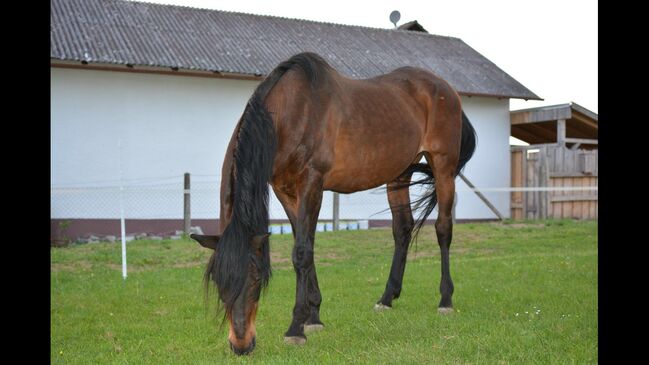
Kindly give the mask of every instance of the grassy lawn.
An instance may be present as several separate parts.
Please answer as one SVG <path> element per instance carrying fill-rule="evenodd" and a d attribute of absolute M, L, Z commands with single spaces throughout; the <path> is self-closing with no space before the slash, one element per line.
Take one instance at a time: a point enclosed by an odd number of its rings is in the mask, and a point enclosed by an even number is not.
<path fill-rule="evenodd" d="M 51 249 L 51 357 L 54 364 L 213 364 L 217 363 L 318 364 L 360 363 L 367 364 L 536 364 L 598 363 L 597 240 L 597 221 L 559 221 L 456 224 L 451 252 L 451 271 L 455 285 L 454 304 L 456 313 L 445 316 L 438 315 L 440 269 L 439 252 L 431 226 L 425 228 L 417 245 L 410 250 L 401 297 L 394 301 L 392 311 L 374 312 L 372 307 L 382 294 L 390 267 L 393 245 L 391 229 L 316 233 L 316 265 L 323 298 L 321 317 L 326 326 L 324 331 L 308 335 L 306 346 L 298 347 L 283 344 L 283 335 L 290 322 L 295 293 L 295 277 L 290 260 L 292 241 L 290 235 L 271 235 L 273 274 L 269 288 L 262 297 L 257 318 L 257 347 L 250 356 L 238 357 L 232 354 L 227 344 L 227 326 L 219 327 L 220 317 L 215 314 L 214 298 L 205 298 L 201 276 L 210 252 L 192 241 L 134 241 L 128 244 L 129 277 L 125 282 L 121 276 L 121 248 L 119 244 L 101 243 Z"/>

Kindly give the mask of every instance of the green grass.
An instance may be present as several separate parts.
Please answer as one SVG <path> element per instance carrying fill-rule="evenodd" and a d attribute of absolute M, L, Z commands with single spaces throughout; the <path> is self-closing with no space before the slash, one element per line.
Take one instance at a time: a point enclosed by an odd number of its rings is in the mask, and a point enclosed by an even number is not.
<path fill-rule="evenodd" d="M 210 252 L 191 241 L 134 241 L 128 244 L 129 277 L 125 282 L 121 278 L 120 244 L 101 243 L 51 249 L 51 357 L 54 364 L 213 364 L 217 363 L 318 364 L 360 363 L 367 364 L 536 364 L 598 363 L 597 246 L 597 221 L 530 221 L 455 225 L 451 254 L 451 270 L 455 285 L 454 304 L 456 313 L 446 316 L 438 315 L 440 269 L 439 250 L 430 227 L 425 228 L 416 247 L 411 248 L 401 298 L 394 301 L 393 310 L 377 313 L 371 309 L 383 291 L 390 266 L 393 244 L 391 230 L 375 229 L 367 231 L 318 232 L 316 238 L 316 262 L 323 299 L 321 317 L 326 326 L 324 331 L 309 335 L 306 345 L 299 347 L 283 344 L 283 335 L 290 322 L 295 292 L 295 278 L 290 261 L 292 242 L 290 235 L 271 236 L 271 248 L 274 270 L 269 288 L 262 297 L 257 318 L 257 347 L 250 356 L 235 357 L 227 345 L 227 326 L 219 327 L 220 318 L 214 314 L 214 302 L 206 307 L 201 277 Z"/>

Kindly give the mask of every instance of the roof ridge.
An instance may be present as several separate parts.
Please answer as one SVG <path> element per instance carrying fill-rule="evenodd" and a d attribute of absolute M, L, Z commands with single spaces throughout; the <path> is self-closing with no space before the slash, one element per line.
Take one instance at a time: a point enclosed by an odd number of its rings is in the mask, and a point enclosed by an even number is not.
<path fill-rule="evenodd" d="M 419 36 L 423 36 L 439 38 L 446 38 L 450 39 L 461 40 L 461 38 L 436 34 L 425 32 L 417 32 L 395 28 L 382 28 L 359 25 L 338 23 L 315 20 L 299 18 L 294 18 L 274 15 L 250 13 L 239 11 L 233 11 L 217 9 L 201 8 L 184 5 L 155 3 L 139 0 L 109 0 L 116 2 L 142 4 L 157 6 L 182 8 L 212 12 L 216 12 L 257 17 L 272 18 L 293 21 L 303 22 L 333 26 L 338 26 L 350 28 L 355 28 L 391 32 L 395 32 Z"/>

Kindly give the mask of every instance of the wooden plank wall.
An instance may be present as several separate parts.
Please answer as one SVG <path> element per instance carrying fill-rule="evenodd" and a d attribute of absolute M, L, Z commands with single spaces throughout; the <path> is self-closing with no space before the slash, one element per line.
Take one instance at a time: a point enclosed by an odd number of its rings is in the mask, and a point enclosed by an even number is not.
<path fill-rule="evenodd" d="M 550 196 L 551 208 L 549 216 L 553 218 L 593 219 L 597 219 L 598 208 L 597 191 L 567 191 L 550 192 Z M 572 177 L 554 177 L 550 178 L 550 186 L 597 186 L 597 177 L 593 176 L 574 176 Z"/>
<path fill-rule="evenodd" d="M 511 150 L 511 187 L 524 187 L 523 178 L 524 178 L 523 169 L 525 151 L 521 150 Z M 523 218 L 523 192 L 518 192 L 514 191 L 510 193 L 511 195 L 511 218 L 517 220 Z"/>
<path fill-rule="evenodd" d="M 552 144 L 534 146 L 512 147 L 511 154 L 511 187 L 536 187 L 597 186 L 598 164 L 598 150 L 589 150 L 569 149 L 565 147 Z M 537 219 L 554 218 L 597 219 L 598 213 L 597 191 L 554 191 L 548 192 L 533 191 L 529 192 L 511 192 L 511 219 Z"/>

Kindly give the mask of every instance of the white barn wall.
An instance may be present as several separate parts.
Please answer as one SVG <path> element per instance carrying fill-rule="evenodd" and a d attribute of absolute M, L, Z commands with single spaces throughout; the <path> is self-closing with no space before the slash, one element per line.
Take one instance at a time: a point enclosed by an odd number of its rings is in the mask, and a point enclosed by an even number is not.
<path fill-rule="evenodd" d="M 511 182 L 510 151 L 509 143 L 510 129 L 509 99 L 503 99 L 480 97 L 462 97 L 463 109 L 474 127 L 477 135 L 477 146 L 475 154 L 465 167 L 463 174 L 477 187 L 494 188 L 510 187 Z M 498 218 L 472 191 L 466 191 L 458 193 L 458 200 L 456 208 L 457 217 L 469 219 Z M 510 192 L 482 192 L 504 217 L 508 218 L 510 214 Z M 467 190 L 468 186 L 459 178 L 456 178 L 456 190 Z"/>
<path fill-rule="evenodd" d="M 163 183 L 175 182 L 180 187 L 183 172 L 192 173 L 192 218 L 212 219 L 218 218 L 218 177 L 228 141 L 249 97 L 259 82 L 255 81 L 51 68 L 51 183 L 53 187 L 118 185 L 119 177 L 119 159 L 117 141 L 123 139 L 123 175 L 128 185 L 145 184 L 158 178 L 177 176 Z M 478 134 L 478 150 L 465 169 L 465 175 L 480 187 L 509 187 L 509 101 L 492 98 L 463 97 L 463 105 Z M 100 191 L 79 196 L 58 195 L 52 198 L 52 218 L 118 218 L 118 191 Z M 126 218 L 182 218 L 182 192 L 162 190 L 155 192 L 127 191 Z M 388 208 L 385 192 L 368 191 L 340 196 L 342 219 L 391 219 L 389 212 L 379 213 Z M 496 217 L 472 192 L 460 192 L 456 217 L 462 219 L 482 219 Z M 509 193 L 484 193 L 504 215 L 509 216 Z M 320 217 L 330 219 L 332 208 L 331 192 L 325 192 Z M 273 195 L 270 205 L 272 219 L 286 219 L 282 207 Z M 467 187 L 458 178 L 457 189 Z"/>
<path fill-rule="evenodd" d="M 59 185 L 90 181 L 114 181 L 119 178 L 118 139 L 123 139 L 124 167 L 124 179 L 131 179 L 178 175 L 188 172 L 196 174 L 220 174 L 220 166 L 234 126 L 242 112 L 242 108 L 259 82 L 223 79 L 51 68 L 52 184 Z"/>
<path fill-rule="evenodd" d="M 195 208 L 207 203 L 208 208 L 203 210 L 208 217 L 218 218 L 218 182 L 214 182 L 221 173 L 221 165 L 230 137 L 247 101 L 258 83 L 254 81 L 85 70 L 51 68 L 51 186 L 91 186 L 116 185 L 119 181 L 118 139 L 123 139 L 123 175 L 128 185 L 137 181 L 154 181 L 159 177 L 180 176 L 186 172 L 192 173 L 194 187 L 208 187 L 215 190 L 210 194 L 204 195 L 205 202 L 192 198 Z M 131 193 L 131 205 L 126 207 L 127 218 L 182 218 L 182 192 Z M 115 204 L 119 195 L 104 192 L 81 198 L 74 204 L 52 199 L 52 218 L 118 218 L 118 209 Z M 210 185 L 200 184 L 201 175 L 213 175 L 202 179 L 213 181 Z M 161 182 L 183 182 L 181 177 Z"/>

